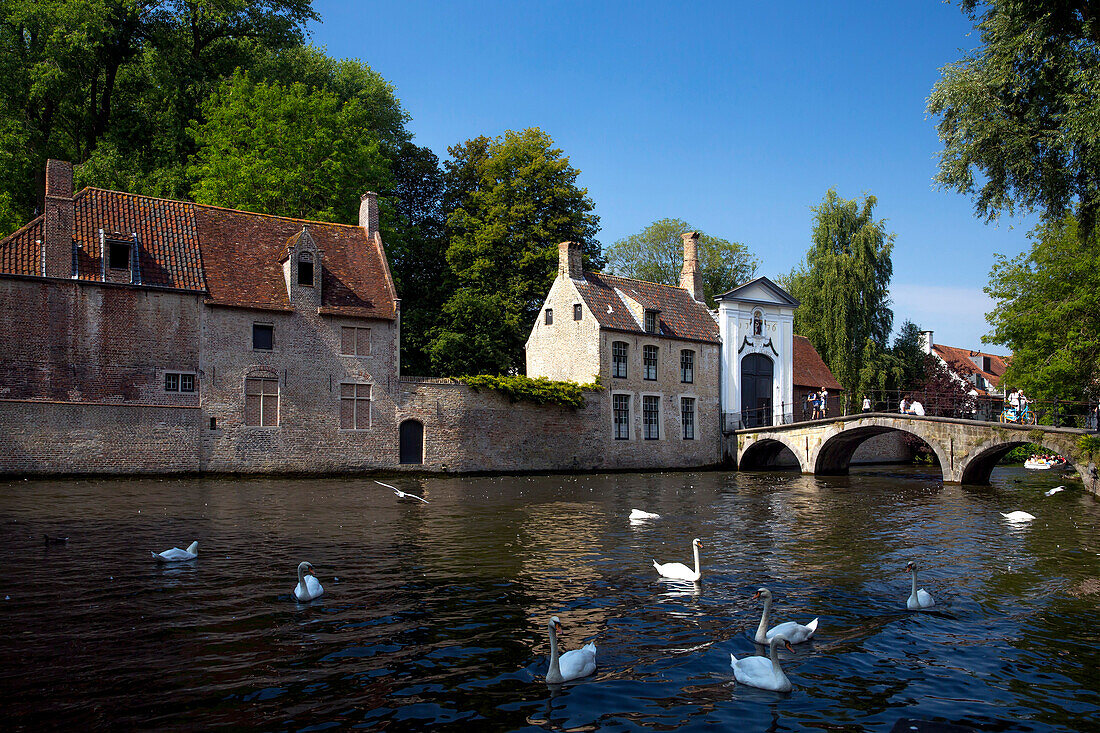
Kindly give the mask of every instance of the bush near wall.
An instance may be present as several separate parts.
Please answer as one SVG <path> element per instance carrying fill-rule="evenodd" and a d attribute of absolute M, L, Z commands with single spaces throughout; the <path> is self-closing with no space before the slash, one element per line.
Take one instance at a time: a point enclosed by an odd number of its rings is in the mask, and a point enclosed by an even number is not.
<path fill-rule="evenodd" d="M 598 377 L 590 384 L 579 384 L 575 382 L 550 380 L 544 377 L 532 378 L 525 376 L 509 376 L 477 375 L 461 377 L 456 380 L 476 390 L 483 389 L 492 389 L 502 393 L 512 402 L 524 401 L 539 404 L 550 404 L 577 409 L 585 406 L 583 391 L 602 389 Z"/>

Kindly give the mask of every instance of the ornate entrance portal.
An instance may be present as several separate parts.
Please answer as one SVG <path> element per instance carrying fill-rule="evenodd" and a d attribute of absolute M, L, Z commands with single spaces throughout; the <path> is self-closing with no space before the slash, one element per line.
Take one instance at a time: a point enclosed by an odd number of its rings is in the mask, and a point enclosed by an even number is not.
<path fill-rule="evenodd" d="M 745 356 L 741 362 L 741 423 L 747 428 L 772 425 L 772 405 L 774 365 L 771 359 L 761 354 L 752 353 Z"/>

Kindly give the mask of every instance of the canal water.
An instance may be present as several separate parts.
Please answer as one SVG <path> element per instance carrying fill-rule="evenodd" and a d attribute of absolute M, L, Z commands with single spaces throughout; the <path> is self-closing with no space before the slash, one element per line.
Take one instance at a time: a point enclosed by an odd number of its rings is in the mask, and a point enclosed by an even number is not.
<path fill-rule="evenodd" d="M 944 486 L 935 469 L 861 469 L 847 477 L 817 478 L 788 473 L 685 473 L 389 479 L 404 490 L 423 494 L 431 503 L 404 503 L 370 479 L 243 479 L 23 481 L 0 484 L 0 596 L 4 631 L 0 653 L 5 729 L 290 730 L 690 730 L 713 726 L 742 730 L 910 730 L 921 721 L 949 722 L 982 730 L 1097 730 L 1100 706 L 1100 506 L 1073 480 L 999 467 L 989 487 Z M 781 656 L 794 691 L 783 695 L 745 687 L 733 681 L 729 654 L 752 655 L 761 606 L 750 597 L 760 585 L 773 590 L 773 621 L 821 619 L 817 639 Z M 567 649 L 595 641 L 599 669 L 583 681 L 552 687 L 544 683 L 549 651 L 546 624 L 559 615 Z M 691 539 L 702 540 L 703 581 L 697 586 L 658 579 L 651 560 L 691 562 Z M 326 594 L 302 605 L 291 594 L 301 560 L 313 562 Z M 936 598 L 934 609 L 906 612 L 910 583 L 903 567 L 912 558 L 920 564 L 920 583 Z M 200 541 L 197 561 L 159 567 L 149 553 Z M 662 518 L 636 525 L 626 518 L 632 507 L 659 513 Z M 1000 514 L 1017 509 L 1036 515 L 1031 523 L 1011 525 Z M 69 539 L 47 545 L 44 535 Z"/>

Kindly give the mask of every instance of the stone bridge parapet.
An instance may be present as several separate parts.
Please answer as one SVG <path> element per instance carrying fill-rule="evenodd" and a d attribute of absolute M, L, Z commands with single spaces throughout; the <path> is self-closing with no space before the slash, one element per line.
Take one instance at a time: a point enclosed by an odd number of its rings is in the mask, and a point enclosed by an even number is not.
<path fill-rule="evenodd" d="M 914 435 L 926 443 L 935 454 L 945 483 L 985 484 L 999 460 L 1016 446 L 1033 443 L 1069 459 L 1091 493 L 1100 495 L 1100 480 L 1094 458 L 1084 455 L 1078 445 L 1079 438 L 1086 432 L 1078 429 L 1005 424 L 932 416 L 910 416 L 893 413 L 868 413 L 785 425 L 740 430 L 728 435 L 727 455 L 736 461 L 739 470 L 761 469 L 776 465 L 780 455 L 789 449 L 803 473 L 830 475 L 847 474 L 852 455 L 860 444 L 873 436 L 888 432 L 899 431 Z"/>

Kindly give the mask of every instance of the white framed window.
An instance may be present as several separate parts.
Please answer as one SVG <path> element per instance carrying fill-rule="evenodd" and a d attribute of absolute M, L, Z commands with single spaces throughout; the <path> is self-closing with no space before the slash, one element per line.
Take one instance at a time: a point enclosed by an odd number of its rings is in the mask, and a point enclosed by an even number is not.
<path fill-rule="evenodd" d="M 645 345 L 643 348 L 643 361 L 644 373 L 643 375 L 645 380 L 654 381 L 658 379 L 658 369 L 659 347 L 651 345 Z"/>
<path fill-rule="evenodd" d="M 660 439 L 660 397 L 652 395 L 644 395 L 642 398 L 642 409 L 643 437 L 647 440 L 656 440 Z"/>
<path fill-rule="evenodd" d="M 352 356 L 368 356 L 371 352 L 371 329 L 364 327 L 341 326 L 341 355 Z"/>
<path fill-rule="evenodd" d="M 196 384 L 196 376 L 194 373 L 164 372 L 164 388 L 165 392 L 180 393 L 194 393 Z"/>
<path fill-rule="evenodd" d="M 648 333 L 658 333 L 658 311 L 650 309 L 646 309 L 644 315 L 644 330 Z"/>
<path fill-rule="evenodd" d="M 245 426 L 277 427 L 279 423 L 279 385 L 278 378 L 273 376 L 255 376 L 246 378 L 245 383 Z"/>
<path fill-rule="evenodd" d="M 612 343 L 612 377 L 617 378 L 626 378 L 628 374 L 627 362 L 628 354 L 628 345 L 626 342 L 616 341 Z"/>
<path fill-rule="evenodd" d="M 694 379 L 694 360 L 695 353 L 691 350 L 685 349 L 681 351 L 680 363 L 681 367 L 681 383 L 693 383 Z"/>
<path fill-rule="evenodd" d="M 695 398 L 689 397 L 681 397 L 681 413 L 682 435 L 684 440 L 695 440 Z"/>
<path fill-rule="evenodd" d="M 630 440 L 630 411 L 631 395 L 627 394 L 612 394 L 613 421 L 613 432 L 615 440 Z"/>
<path fill-rule="evenodd" d="M 365 383 L 340 383 L 340 430 L 364 430 L 371 427 L 371 399 L 372 385 Z"/>

